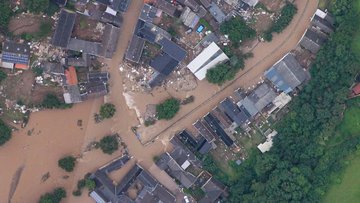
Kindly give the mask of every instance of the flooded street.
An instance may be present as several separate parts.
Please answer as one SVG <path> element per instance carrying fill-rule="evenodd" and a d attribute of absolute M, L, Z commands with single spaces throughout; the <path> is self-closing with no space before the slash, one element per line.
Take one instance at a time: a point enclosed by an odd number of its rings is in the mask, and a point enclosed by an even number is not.
<path fill-rule="evenodd" d="M 317 7 L 317 1 L 309 0 L 297 0 L 298 13 L 288 28 L 281 35 L 276 35 L 271 43 L 261 43 L 253 50 L 254 56 L 246 62 L 246 69 L 239 73 L 237 79 L 221 88 L 213 85 L 209 85 L 206 81 L 199 82 L 199 86 L 191 92 L 177 92 L 173 90 L 155 90 L 152 95 L 131 95 L 139 111 L 143 111 L 149 102 L 160 101 L 170 95 L 180 98 L 190 95 L 195 95 L 195 102 L 183 107 L 177 116 L 172 121 L 162 121 L 153 126 L 141 132 L 148 137 L 141 141 L 145 143 L 160 135 L 158 139 L 144 146 L 131 131 L 131 126 L 137 126 L 139 122 L 135 111 L 129 108 L 124 96 L 122 76 L 119 71 L 119 65 L 122 61 L 125 52 L 132 35 L 143 1 L 133 0 L 123 20 L 123 27 L 118 44 L 117 51 L 111 61 L 107 61 L 111 75 L 110 88 L 110 94 L 105 97 L 105 101 L 116 105 L 117 111 L 114 118 L 95 124 L 93 114 L 99 111 L 99 106 L 104 102 L 102 98 L 75 105 L 72 109 L 64 110 L 51 110 L 31 114 L 30 122 L 26 128 L 14 133 L 10 142 L 0 148 L 0 202 L 6 203 L 10 201 L 14 203 L 37 202 L 42 194 L 60 186 L 65 187 L 68 195 L 64 202 L 76 202 L 87 203 L 93 202 L 84 189 L 82 197 L 74 197 L 71 193 L 76 187 L 77 181 L 87 173 L 95 170 L 121 154 L 117 152 L 112 155 L 105 155 L 99 150 L 84 152 L 89 143 L 111 133 L 119 133 L 123 141 L 127 144 L 130 155 L 134 157 L 127 166 L 115 174 L 110 175 L 118 182 L 136 161 L 142 166 L 149 170 L 152 175 L 174 193 L 178 190 L 177 185 L 154 165 L 153 158 L 168 149 L 168 139 L 173 133 L 190 125 L 198 118 L 210 110 L 220 101 L 240 87 L 250 87 L 259 81 L 264 71 L 281 58 L 289 51 L 294 48 L 309 24 L 311 18 Z M 63 156 L 70 154 L 79 157 L 75 170 L 71 173 L 67 173 L 57 166 L 58 160 Z M 78 120 L 82 120 L 82 126 L 78 126 Z"/>

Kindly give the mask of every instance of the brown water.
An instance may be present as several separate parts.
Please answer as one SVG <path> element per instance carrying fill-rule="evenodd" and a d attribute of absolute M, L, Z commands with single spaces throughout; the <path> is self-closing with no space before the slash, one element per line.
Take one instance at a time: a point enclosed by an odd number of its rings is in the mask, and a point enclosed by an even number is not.
<path fill-rule="evenodd" d="M 8 202 L 11 185 L 16 175 L 20 178 L 12 199 L 12 203 L 37 202 L 41 194 L 59 186 L 65 187 L 68 193 L 68 198 L 63 202 L 94 202 L 87 196 L 85 190 L 81 197 L 75 197 L 70 194 L 76 186 L 77 180 L 83 177 L 87 172 L 91 172 L 120 155 L 120 151 L 110 156 L 98 151 L 83 152 L 85 148 L 91 141 L 96 140 L 107 134 L 116 132 L 120 134 L 123 140 L 128 146 L 130 154 L 134 157 L 129 166 L 111 175 L 116 180 L 120 180 L 131 166 L 137 161 L 174 193 L 178 190 L 176 184 L 158 169 L 153 163 L 153 157 L 166 150 L 169 137 L 177 130 L 185 128 L 216 105 L 220 100 L 229 95 L 240 86 L 248 87 L 258 82 L 264 71 L 283 56 L 295 46 L 307 27 L 311 17 L 317 6 L 317 2 L 312 0 L 304 1 L 297 0 L 298 12 L 293 22 L 285 32 L 274 37 L 273 43 L 260 43 L 253 51 L 255 57 L 247 61 L 246 70 L 239 73 L 240 77 L 221 92 L 213 96 L 220 88 L 213 86 L 204 81 L 200 83 L 199 87 L 189 94 L 196 95 L 196 100 L 193 104 L 185 106 L 171 122 L 160 122 L 154 127 L 142 131 L 151 138 L 161 132 L 161 138 L 148 145 L 143 146 L 131 131 L 131 126 L 136 126 L 138 122 L 135 112 L 129 109 L 124 100 L 121 75 L 118 69 L 131 36 L 143 1 L 133 0 L 128 12 L 124 17 L 124 23 L 116 54 L 113 60 L 108 61 L 111 76 L 110 95 L 104 99 L 117 105 L 117 112 L 114 118 L 98 124 L 94 124 L 93 115 L 104 101 L 100 99 L 94 100 L 75 105 L 72 109 L 64 110 L 45 111 L 32 114 L 28 126 L 20 131 L 14 133 L 13 138 L 4 146 L 0 148 L 0 202 Z M 68 153 L 80 157 L 74 172 L 66 173 L 57 166 L 57 160 Z M 142 108 L 150 101 L 150 95 L 136 95 L 136 105 Z M 154 96 L 157 100 L 169 94 L 182 97 L 186 94 L 170 90 L 158 94 L 162 97 Z M 42 176 L 48 172 L 50 176 L 45 182 L 41 182 Z M 82 127 L 77 126 L 77 120 L 82 120 Z M 32 135 L 27 135 L 29 130 L 33 130 Z M 214 96 L 210 101 L 205 100 Z M 64 179 L 65 174 L 70 177 Z M 177 125 L 171 126 L 175 121 Z M 196 110 L 191 110 L 198 106 Z"/>

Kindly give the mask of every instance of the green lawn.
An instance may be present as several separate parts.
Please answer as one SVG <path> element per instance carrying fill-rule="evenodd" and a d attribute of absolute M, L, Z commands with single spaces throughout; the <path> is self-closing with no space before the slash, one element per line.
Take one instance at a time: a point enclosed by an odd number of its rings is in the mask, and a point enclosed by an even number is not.
<path fill-rule="evenodd" d="M 355 203 L 360 202 L 360 149 L 359 149 L 347 158 L 344 162 L 346 166 L 342 174 L 335 174 L 335 177 L 333 179 L 334 183 L 330 187 L 329 191 L 326 194 L 323 203 Z M 333 142 L 329 144 L 334 146 L 332 147 L 336 147 L 336 144 L 343 141 L 347 137 L 352 136 L 356 136 L 360 135 L 360 97 L 359 97 L 348 102 L 351 107 L 350 107 L 345 111 L 344 118 L 342 122 L 337 129 L 337 134 Z"/>
<path fill-rule="evenodd" d="M 349 159 L 349 164 L 345 170 L 340 183 L 334 183 L 330 188 L 325 197 L 323 202 L 326 203 L 355 203 L 360 202 L 360 150 L 357 151 L 357 152 L 352 155 Z"/>

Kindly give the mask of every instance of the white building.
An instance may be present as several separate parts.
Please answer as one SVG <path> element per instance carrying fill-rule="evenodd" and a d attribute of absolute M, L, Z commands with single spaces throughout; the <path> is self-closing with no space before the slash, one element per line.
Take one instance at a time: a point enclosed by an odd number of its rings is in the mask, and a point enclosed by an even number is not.
<path fill-rule="evenodd" d="M 229 59 L 225 53 L 215 44 L 217 43 L 212 42 L 209 46 L 202 51 L 194 60 L 190 62 L 187 66 L 190 70 L 199 80 L 203 80 L 206 76 L 206 72 L 210 69 L 215 67 L 216 65 L 225 61 L 229 60 Z"/>

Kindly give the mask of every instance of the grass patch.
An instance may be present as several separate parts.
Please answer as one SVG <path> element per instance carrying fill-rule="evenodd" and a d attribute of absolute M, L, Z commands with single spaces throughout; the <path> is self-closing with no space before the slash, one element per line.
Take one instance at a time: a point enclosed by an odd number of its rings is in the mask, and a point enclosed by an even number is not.
<path fill-rule="evenodd" d="M 329 8 L 330 4 L 330 0 L 319 0 L 319 9 L 324 10 Z"/>
<path fill-rule="evenodd" d="M 358 202 L 360 198 L 360 172 L 359 174 L 360 166 L 360 147 L 354 153 L 344 160 L 344 165 L 346 166 L 342 173 L 338 174 L 334 174 L 332 178 L 333 182 L 325 196 L 323 200 L 324 203 L 347 203 Z M 337 129 L 337 132 L 335 137 L 331 143 L 332 147 L 336 147 L 347 139 L 352 136 L 360 136 L 360 99 L 359 97 L 349 101 L 348 104 L 350 106 L 345 112 L 343 120 Z"/>

